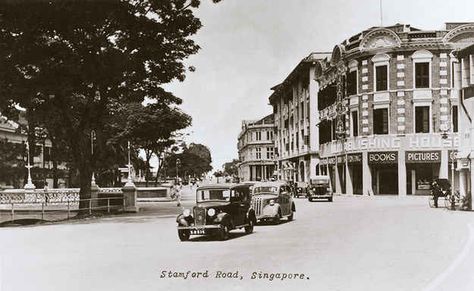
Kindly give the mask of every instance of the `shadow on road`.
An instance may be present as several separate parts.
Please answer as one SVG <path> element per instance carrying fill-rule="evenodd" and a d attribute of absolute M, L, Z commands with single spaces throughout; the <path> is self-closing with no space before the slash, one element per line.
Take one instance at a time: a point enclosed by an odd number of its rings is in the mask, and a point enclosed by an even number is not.
<path fill-rule="evenodd" d="M 286 220 L 280 220 L 279 224 L 272 221 L 259 221 L 257 224 L 257 226 L 277 226 L 285 224 L 290 222 L 292 221 Z"/>
<path fill-rule="evenodd" d="M 207 242 L 212 241 L 221 242 L 218 237 L 214 236 L 194 236 L 196 237 L 192 237 L 188 240 L 191 242 Z M 232 232 L 229 233 L 229 239 L 227 240 L 233 240 L 241 238 L 247 236 L 247 235 L 243 230 L 242 231 L 238 231 Z M 252 235 L 253 234 L 248 234 L 248 235 Z"/>

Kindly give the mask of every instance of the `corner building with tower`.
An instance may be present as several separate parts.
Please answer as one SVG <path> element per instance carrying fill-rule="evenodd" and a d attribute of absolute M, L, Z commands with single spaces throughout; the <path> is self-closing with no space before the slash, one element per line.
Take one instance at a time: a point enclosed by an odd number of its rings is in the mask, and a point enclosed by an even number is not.
<path fill-rule="evenodd" d="M 330 175 L 332 186 L 336 193 L 370 195 L 387 194 L 402 195 L 420 195 L 429 194 L 431 181 L 435 178 L 449 178 L 455 189 L 459 189 L 459 176 L 456 167 L 456 155 L 459 144 L 458 128 L 461 81 L 460 76 L 461 67 L 453 52 L 474 42 L 474 23 L 446 23 L 446 30 L 424 31 L 402 24 L 386 27 L 374 27 L 355 35 L 335 46 L 330 57 L 316 62 L 315 77 L 317 93 L 319 144 L 319 172 Z"/>

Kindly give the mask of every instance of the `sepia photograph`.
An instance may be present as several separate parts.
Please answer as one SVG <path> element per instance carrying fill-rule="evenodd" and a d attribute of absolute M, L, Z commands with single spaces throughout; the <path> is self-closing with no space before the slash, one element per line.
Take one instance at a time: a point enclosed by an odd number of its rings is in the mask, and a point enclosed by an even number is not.
<path fill-rule="evenodd" d="M 309 290 L 326 291 L 474 291 L 474 74 L 474 2 L 467 0 L 29 0 L 0 0 L 0 291 L 180 291 L 184 290 L 267 291 Z"/>

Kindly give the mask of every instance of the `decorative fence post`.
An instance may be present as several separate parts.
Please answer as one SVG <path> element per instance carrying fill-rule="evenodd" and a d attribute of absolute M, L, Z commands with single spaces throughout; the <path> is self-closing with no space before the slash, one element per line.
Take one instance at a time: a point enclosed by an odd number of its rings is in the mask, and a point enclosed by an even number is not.
<path fill-rule="evenodd" d="M 90 199 L 91 197 L 90 204 L 89 203 L 91 210 L 98 209 L 99 205 L 99 199 L 98 201 L 100 189 L 96 184 L 91 185 Z"/>
<path fill-rule="evenodd" d="M 138 206 L 136 205 L 137 201 L 137 188 L 132 184 L 133 185 L 128 185 L 126 184 L 122 189 L 123 194 L 124 198 L 124 211 L 127 212 L 133 212 L 137 213 L 139 210 Z"/>

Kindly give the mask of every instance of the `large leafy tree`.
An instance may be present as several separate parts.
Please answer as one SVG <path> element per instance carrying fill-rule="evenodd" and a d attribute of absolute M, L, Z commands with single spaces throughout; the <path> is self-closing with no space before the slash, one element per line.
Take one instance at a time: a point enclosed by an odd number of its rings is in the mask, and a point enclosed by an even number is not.
<path fill-rule="evenodd" d="M 183 143 L 182 153 L 174 153 L 170 155 L 166 158 L 167 172 L 169 176 L 173 177 L 177 175 L 181 177 L 189 176 L 200 177 L 205 173 L 209 172 L 212 168 L 211 164 L 212 160 L 210 152 L 208 148 L 204 145 L 195 143 L 192 143 L 188 146 Z M 177 159 L 180 161 L 177 164 Z"/>
<path fill-rule="evenodd" d="M 108 135 L 105 123 L 119 105 L 141 102 L 146 98 L 166 107 L 180 100 L 163 89 L 161 85 L 175 79 L 184 80 L 186 71 L 184 59 L 198 51 L 199 47 L 190 37 L 202 26 L 193 9 L 199 6 L 200 0 L 168 0 L 74 1 L 52 0 L 48 1 L 0 1 L 0 111 L 8 115 L 17 104 L 26 109 L 28 122 L 45 128 L 57 141 L 66 143 L 79 174 L 81 198 L 88 198 L 90 194 L 90 179 L 96 160 L 90 146 L 91 130 L 97 133 L 97 143 L 106 144 Z"/>

